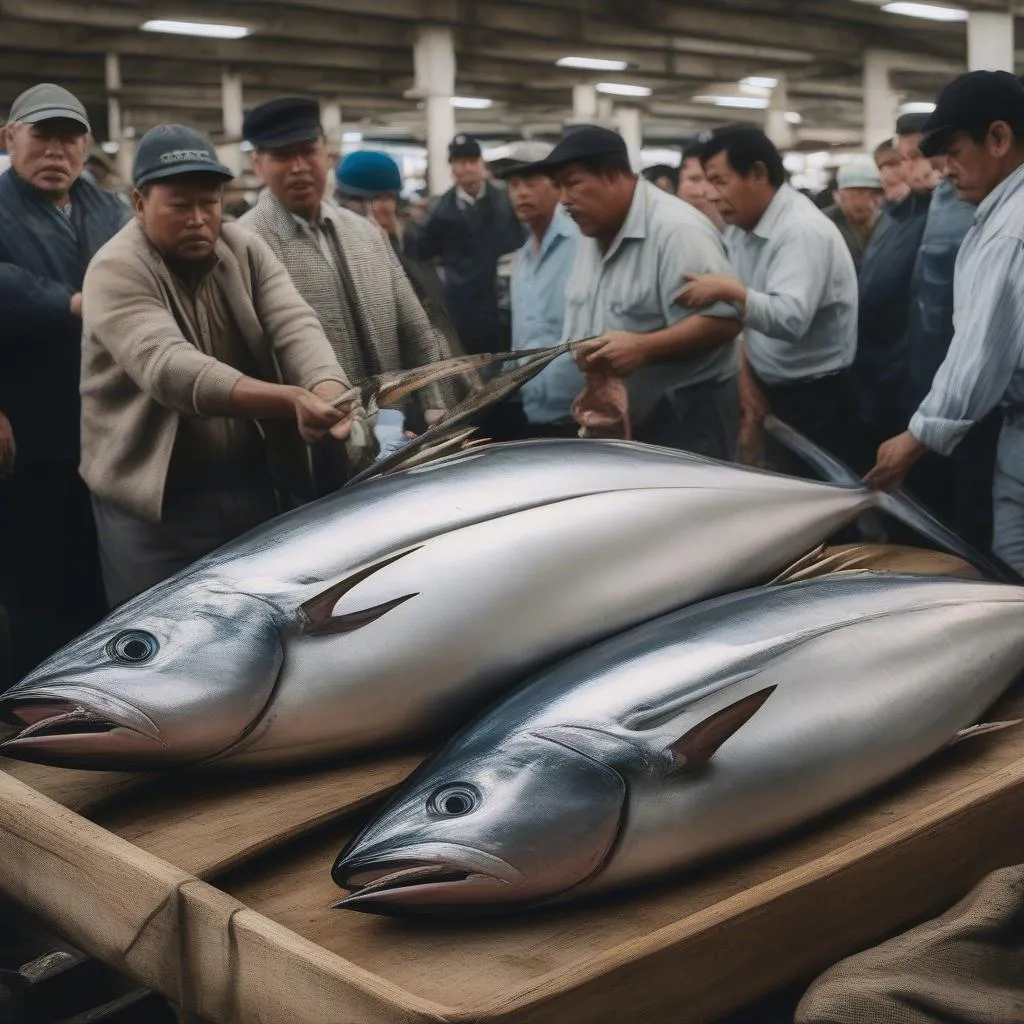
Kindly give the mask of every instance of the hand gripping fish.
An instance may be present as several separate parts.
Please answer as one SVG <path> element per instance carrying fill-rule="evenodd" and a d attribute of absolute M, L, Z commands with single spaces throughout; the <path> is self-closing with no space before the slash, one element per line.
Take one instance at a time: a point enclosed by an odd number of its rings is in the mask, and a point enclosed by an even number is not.
<path fill-rule="evenodd" d="M 353 892 L 338 905 L 375 912 L 495 909 L 571 899 L 663 876 L 777 835 L 872 789 L 918 764 L 962 736 L 1014 723 L 970 727 L 1024 669 L 1024 587 L 956 579 L 852 573 L 733 594 L 669 614 L 611 639 L 546 670 L 463 731 L 411 777 L 382 812 L 344 849 L 333 870 L 334 881 Z"/>
<path fill-rule="evenodd" d="M 468 716 L 549 662 L 672 609 L 767 580 L 868 508 L 889 507 L 959 554 L 965 549 L 955 536 L 903 500 L 855 486 L 834 486 L 751 470 L 673 451 L 624 442 L 579 440 L 518 443 L 480 448 L 348 488 L 262 525 L 124 605 L 0 696 L 0 754 L 70 767 L 132 769 L 193 765 L 214 760 L 232 764 L 285 764 L 389 745 L 460 726 Z"/>

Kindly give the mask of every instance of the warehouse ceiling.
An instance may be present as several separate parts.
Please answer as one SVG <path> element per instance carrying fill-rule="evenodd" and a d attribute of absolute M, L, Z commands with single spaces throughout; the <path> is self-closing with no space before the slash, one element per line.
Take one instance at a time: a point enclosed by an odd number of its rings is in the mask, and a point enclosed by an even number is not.
<path fill-rule="evenodd" d="M 758 111 L 724 109 L 694 98 L 737 90 L 738 80 L 750 76 L 786 77 L 789 110 L 802 119 L 795 140 L 804 148 L 857 142 L 862 123 L 862 55 L 869 46 L 906 55 L 905 66 L 893 78 L 905 100 L 930 100 L 943 82 L 964 68 L 966 26 L 899 17 L 879 11 L 876 0 L 716 0 L 710 3 L 657 0 L 314 0 L 231 2 L 227 0 L 0 0 L 0 115 L 21 90 L 43 78 L 66 84 L 86 103 L 101 139 L 106 122 L 105 54 L 119 54 L 122 122 L 139 133 L 163 121 L 188 121 L 223 142 L 221 75 L 224 67 L 241 76 L 246 107 L 281 94 L 305 94 L 340 103 L 345 127 L 370 137 L 423 140 L 424 118 L 421 101 L 409 93 L 413 83 L 413 38 L 418 25 L 447 25 L 454 31 L 457 66 L 456 93 L 494 101 L 488 110 L 457 110 L 458 128 L 496 140 L 557 135 L 572 112 L 572 86 L 581 82 L 618 81 L 650 87 L 651 97 L 636 101 L 643 111 L 646 143 L 673 142 L 724 121 L 764 116 Z M 252 34 L 237 40 L 196 38 L 140 31 L 142 22 L 155 18 L 220 22 L 248 26 Z M 583 72 L 555 66 L 555 60 L 570 54 L 628 60 L 625 72 Z M 959 4 L 971 10 L 1007 10 L 1006 0 Z"/>

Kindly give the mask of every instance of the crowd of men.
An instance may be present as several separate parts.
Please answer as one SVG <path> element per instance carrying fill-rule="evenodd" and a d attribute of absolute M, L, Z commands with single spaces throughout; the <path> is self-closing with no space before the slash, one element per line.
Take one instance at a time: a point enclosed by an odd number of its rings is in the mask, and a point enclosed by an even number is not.
<path fill-rule="evenodd" d="M 727 125 L 683 153 L 681 166 L 636 176 L 621 136 L 597 125 L 571 128 L 554 147 L 527 143 L 492 176 L 476 139 L 458 134 L 448 148 L 454 184 L 419 220 L 398 217 L 401 172 L 384 153 L 351 153 L 332 174 L 316 103 L 294 97 L 270 101 L 246 113 L 244 131 L 264 190 L 239 220 L 224 216 L 224 191 L 232 177 L 209 140 L 185 125 L 158 125 L 138 143 L 129 203 L 87 170 L 91 128 L 83 104 L 61 86 L 43 82 L 15 99 L 3 136 L 11 168 L 0 177 L 0 597 L 11 622 L 14 679 L 104 614 L 278 512 L 334 490 L 377 455 L 376 433 L 352 386 L 385 372 L 428 365 L 458 352 L 523 351 L 580 342 L 478 423 L 496 440 L 576 436 L 596 406 L 614 405 L 610 434 L 801 474 L 805 469 L 763 443 L 761 423 L 772 412 L 859 470 L 874 487 L 906 486 L 975 545 L 1024 566 L 1024 298 L 1024 86 L 1006 72 L 975 72 L 946 86 L 933 114 L 900 117 L 892 140 L 843 167 L 826 210 L 791 187 L 777 147 L 756 127 Z M 439 382 L 406 399 L 399 419 L 414 434 L 440 422 L 464 391 Z"/>

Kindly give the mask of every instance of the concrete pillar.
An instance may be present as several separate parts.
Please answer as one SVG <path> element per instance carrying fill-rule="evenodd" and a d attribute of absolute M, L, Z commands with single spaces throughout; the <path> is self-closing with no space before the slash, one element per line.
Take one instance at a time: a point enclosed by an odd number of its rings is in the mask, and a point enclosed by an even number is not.
<path fill-rule="evenodd" d="M 107 53 L 105 57 L 105 86 L 107 94 L 108 139 L 119 147 L 114 159 L 118 175 L 126 183 L 130 183 L 134 148 L 126 144 L 120 96 L 122 85 L 118 53 Z"/>
<path fill-rule="evenodd" d="M 888 55 L 871 50 L 864 52 L 863 73 L 864 115 L 864 139 L 865 149 L 870 152 L 883 141 L 894 135 L 899 99 L 891 85 L 890 77 L 891 63 Z"/>
<path fill-rule="evenodd" d="M 414 45 L 415 90 L 424 97 L 428 159 L 428 186 L 431 195 L 440 195 L 451 186 L 447 147 L 455 133 L 455 113 L 450 101 L 454 93 L 455 75 L 455 58 L 452 32 L 450 28 L 430 26 L 417 28 Z"/>
<path fill-rule="evenodd" d="M 614 107 L 612 98 L 609 96 L 599 96 L 597 103 L 597 123 L 603 125 L 607 126 L 613 124 L 614 114 Z"/>
<path fill-rule="evenodd" d="M 794 141 L 794 133 L 786 118 L 789 105 L 787 83 L 784 77 L 779 75 L 777 85 L 773 88 L 765 120 L 765 131 L 769 138 L 779 150 L 787 150 L 793 147 Z"/>
<path fill-rule="evenodd" d="M 979 70 L 1001 70 L 1015 73 L 1014 22 L 1014 13 L 970 11 L 967 29 L 968 55 L 968 69 L 972 71 Z"/>
<path fill-rule="evenodd" d="M 333 153 L 340 152 L 343 132 L 342 125 L 342 113 L 340 103 L 331 101 L 321 101 L 320 110 L 321 123 L 324 133 L 326 145 L 329 151 Z"/>
<path fill-rule="evenodd" d="M 619 132 L 625 141 L 629 152 L 630 161 L 635 171 L 639 171 L 641 167 L 642 128 L 641 121 L 641 112 L 639 108 L 630 106 L 620 106 L 615 109 L 615 122 Z"/>
<path fill-rule="evenodd" d="M 594 85 L 584 83 L 573 85 L 573 121 L 577 123 L 595 123 L 598 118 L 598 96 Z"/>
<path fill-rule="evenodd" d="M 243 99 L 242 80 L 240 75 L 225 67 L 222 71 L 222 115 L 224 136 L 228 141 L 218 147 L 219 154 L 224 164 L 237 175 L 241 173 L 243 161 L 240 145 L 243 128 Z"/>

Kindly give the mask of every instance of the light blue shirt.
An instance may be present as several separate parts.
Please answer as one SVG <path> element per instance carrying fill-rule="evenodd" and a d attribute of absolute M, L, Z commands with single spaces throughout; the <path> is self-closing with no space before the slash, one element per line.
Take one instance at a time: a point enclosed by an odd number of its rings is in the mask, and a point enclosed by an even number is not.
<path fill-rule="evenodd" d="M 562 340 L 578 341 L 615 330 L 646 334 L 661 330 L 696 313 L 710 317 L 740 318 L 736 306 L 720 302 L 698 312 L 673 301 L 685 281 L 684 274 L 732 273 L 721 238 L 710 220 L 690 205 L 639 178 L 626 220 L 607 251 L 602 253 L 595 239 L 582 237 L 566 292 L 566 318 Z M 632 421 L 639 424 L 663 394 L 706 382 L 724 382 L 735 375 L 736 359 L 734 342 L 694 357 L 646 365 L 626 379 Z"/>
<path fill-rule="evenodd" d="M 731 233 L 727 247 L 738 276 L 748 290 L 745 319 L 746 356 L 755 374 L 769 384 L 783 384 L 825 376 L 851 366 L 856 350 L 858 322 L 858 282 L 853 260 L 838 227 L 807 198 L 788 185 L 781 186 L 754 230 L 746 234 Z"/>
<path fill-rule="evenodd" d="M 930 391 L 909 423 L 911 433 L 929 448 L 947 456 L 972 426 L 1002 401 L 1011 407 L 1024 408 L 1024 167 L 1020 167 L 994 189 L 977 208 L 974 224 L 965 237 L 956 259 L 954 281 L 954 335 L 947 355 L 936 374 Z"/>
<path fill-rule="evenodd" d="M 559 204 L 537 250 L 532 235 L 517 253 L 512 278 L 512 348 L 515 352 L 556 346 L 562 337 L 565 308 L 565 289 L 575 258 L 580 236 L 577 226 Z M 521 388 L 524 412 L 530 423 L 547 424 L 571 421 L 571 404 L 583 387 L 583 378 L 571 356 L 565 355 L 556 360 Z"/>

